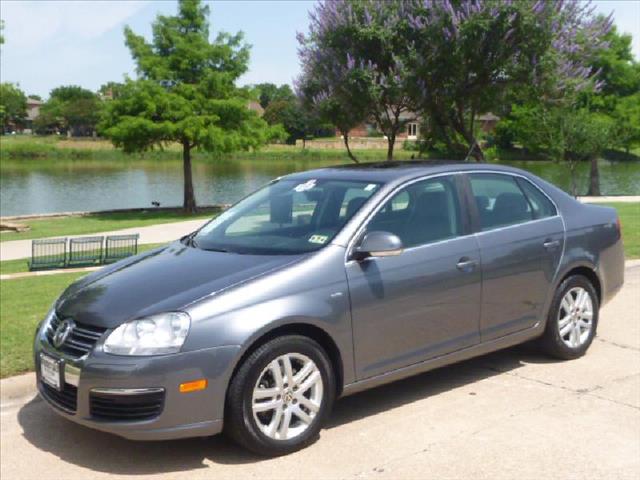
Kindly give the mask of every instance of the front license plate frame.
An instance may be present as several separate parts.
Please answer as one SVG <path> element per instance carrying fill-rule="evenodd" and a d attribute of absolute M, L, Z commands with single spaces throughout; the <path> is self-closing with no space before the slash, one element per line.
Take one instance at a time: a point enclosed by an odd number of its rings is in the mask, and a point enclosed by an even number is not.
<path fill-rule="evenodd" d="M 43 382 L 59 391 L 62 391 L 64 383 L 63 378 L 63 365 L 62 360 L 52 357 L 41 352 L 40 357 L 40 375 Z"/>

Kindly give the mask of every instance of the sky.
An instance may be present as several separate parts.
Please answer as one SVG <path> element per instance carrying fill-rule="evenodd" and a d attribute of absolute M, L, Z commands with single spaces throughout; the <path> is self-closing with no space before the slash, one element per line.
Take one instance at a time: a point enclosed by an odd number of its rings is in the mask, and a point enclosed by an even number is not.
<path fill-rule="evenodd" d="M 135 66 L 124 43 L 123 27 L 127 24 L 137 33 L 150 37 L 152 22 L 158 14 L 174 15 L 178 7 L 174 0 L 72 0 L 0 0 L 0 17 L 5 23 L 4 35 L 5 41 L 0 54 L 0 81 L 18 83 L 27 94 L 36 94 L 46 98 L 52 88 L 62 85 L 79 85 L 94 91 L 108 81 L 121 81 L 126 74 L 135 78 Z M 210 4 L 212 31 L 244 32 L 246 41 L 252 45 L 249 71 L 240 79 L 240 84 L 271 82 L 276 84 L 291 83 L 300 71 L 297 53 L 296 31 L 306 32 L 308 24 L 308 11 L 313 7 L 314 1 L 294 0 L 285 1 L 257 0 L 214 0 L 206 2 Z M 615 23 L 620 31 L 632 34 L 634 55 L 640 60 L 640 0 L 598 0 L 594 2 L 598 12 L 608 14 L 613 11 Z"/>

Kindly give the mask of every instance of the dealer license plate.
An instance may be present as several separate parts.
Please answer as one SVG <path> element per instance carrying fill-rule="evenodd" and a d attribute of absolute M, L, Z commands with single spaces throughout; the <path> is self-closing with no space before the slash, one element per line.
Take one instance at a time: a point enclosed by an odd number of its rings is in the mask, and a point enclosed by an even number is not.
<path fill-rule="evenodd" d="M 40 360 L 40 369 L 41 377 L 42 381 L 55 388 L 58 390 L 61 390 L 61 382 L 60 365 L 60 361 L 49 356 L 41 353 Z"/>

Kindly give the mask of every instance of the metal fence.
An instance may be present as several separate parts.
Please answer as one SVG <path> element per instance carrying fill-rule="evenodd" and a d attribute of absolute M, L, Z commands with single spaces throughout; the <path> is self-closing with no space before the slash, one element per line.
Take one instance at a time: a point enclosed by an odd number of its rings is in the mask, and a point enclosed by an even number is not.
<path fill-rule="evenodd" d="M 104 237 L 98 236 L 74 238 L 67 240 L 67 238 L 32 240 L 32 258 L 28 263 L 30 270 L 37 270 L 83 266 L 88 266 L 112 263 L 129 256 L 137 254 L 139 234 L 132 235 L 117 235 Z"/>
<path fill-rule="evenodd" d="M 100 264 L 102 261 L 102 252 L 104 237 L 100 236 L 96 236 L 92 237 L 86 237 L 69 239 L 69 251 L 67 263 L 68 266 L 87 266 Z"/>
<path fill-rule="evenodd" d="M 138 233 L 133 235 L 119 235 L 106 237 L 105 244 L 105 248 L 103 260 L 104 263 L 111 263 L 126 257 L 137 254 L 138 242 L 139 237 Z"/>
<path fill-rule="evenodd" d="M 66 264 L 66 258 L 67 238 L 58 238 L 56 239 L 41 239 L 32 241 L 32 254 L 29 266 L 29 270 L 57 268 L 63 268 Z"/>

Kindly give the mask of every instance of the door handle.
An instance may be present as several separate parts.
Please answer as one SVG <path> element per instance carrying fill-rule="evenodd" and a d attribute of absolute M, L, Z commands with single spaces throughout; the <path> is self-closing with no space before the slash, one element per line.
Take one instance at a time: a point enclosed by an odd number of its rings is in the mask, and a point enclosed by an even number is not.
<path fill-rule="evenodd" d="M 467 257 L 462 257 L 458 262 L 456 266 L 457 269 L 464 272 L 470 272 L 474 270 L 477 263 L 475 260 L 470 259 Z"/>
<path fill-rule="evenodd" d="M 549 250 L 552 250 L 560 246 L 560 241 L 558 240 L 553 240 L 547 239 L 543 244 L 544 247 Z"/>

